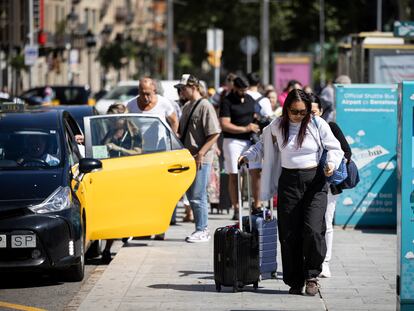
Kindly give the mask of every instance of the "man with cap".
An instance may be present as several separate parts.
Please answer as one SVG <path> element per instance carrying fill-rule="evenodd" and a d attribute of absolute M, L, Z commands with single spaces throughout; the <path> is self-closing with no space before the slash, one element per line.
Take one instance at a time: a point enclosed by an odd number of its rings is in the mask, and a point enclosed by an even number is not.
<path fill-rule="evenodd" d="M 251 96 L 247 94 L 248 86 L 248 82 L 244 79 L 240 77 L 236 77 L 233 82 L 233 90 L 225 98 L 220 107 L 220 122 L 222 129 L 224 138 L 223 143 L 224 165 L 226 173 L 229 174 L 229 190 L 231 202 L 234 209 L 233 220 L 237 220 L 239 211 L 237 185 L 238 159 L 242 153 L 248 149 L 252 143 L 250 139 L 252 133 L 259 133 L 259 126 L 254 123 L 254 118 L 256 101 Z M 259 211 L 260 202 L 259 197 L 258 180 L 260 176 L 261 163 L 249 163 L 249 171 L 252 178 L 252 183 L 253 187 L 252 192 L 255 203 L 253 213 Z"/>
<path fill-rule="evenodd" d="M 191 74 L 184 74 L 176 87 L 180 89 L 184 97 L 189 101 L 183 106 L 179 129 L 179 133 L 181 141 L 194 157 L 196 162 L 197 171 L 195 179 L 186 194 L 193 212 L 195 223 L 195 230 L 191 235 L 187 236 L 186 241 L 190 243 L 204 242 L 208 242 L 211 238 L 208 226 L 208 211 L 207 190 L 213 157 L 214 151 L 212 147 L 216 142 L 221 131 L 216 113 L 210 102 L 201 96 L 201 86 L 199 80 Z"/>

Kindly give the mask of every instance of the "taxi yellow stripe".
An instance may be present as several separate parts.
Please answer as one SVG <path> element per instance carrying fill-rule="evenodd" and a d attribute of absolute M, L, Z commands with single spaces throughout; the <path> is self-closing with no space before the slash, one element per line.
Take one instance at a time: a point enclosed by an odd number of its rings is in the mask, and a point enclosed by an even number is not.
<path fill-rule="evenodd" d="M 15 304 L 8 303 L 6 302 L 0 301 L 0 307 L 3 307 L 16 310 L 31 311 L 47 311 L 44 309 L 27 306 Z"/>

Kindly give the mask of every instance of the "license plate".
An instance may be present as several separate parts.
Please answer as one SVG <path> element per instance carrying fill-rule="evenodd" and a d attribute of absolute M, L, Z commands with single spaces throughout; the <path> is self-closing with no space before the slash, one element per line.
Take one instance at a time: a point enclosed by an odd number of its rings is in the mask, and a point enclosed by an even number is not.
<path fill-rule="evenodd" d="M 6 240 L 6 235 L 0 235 L 0 248 L 5 248 L 7 247 Z"/>
<path fill-rule="evenodd" d="M 32 234 L 34 235 L 12 235 L 11 238 L 11 247 L 14 248 L 35 248 L 36 246 L 36 235 Z"/>

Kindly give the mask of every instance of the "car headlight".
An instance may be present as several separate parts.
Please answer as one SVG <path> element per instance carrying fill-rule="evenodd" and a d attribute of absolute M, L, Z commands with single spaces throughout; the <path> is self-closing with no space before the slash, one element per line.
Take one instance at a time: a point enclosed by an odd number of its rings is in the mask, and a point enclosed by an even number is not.
<path fill-rule="evenodd" d="M 69 187 L 63 187 L 59 186 L 49 197 L 45 199 L 45 201 L 37 205 L 31 206 L 28 208 L 35 213 L 39 213 L 40 214 L 61 211 L 70 208 L 71 204 L 71 191 Z"/>

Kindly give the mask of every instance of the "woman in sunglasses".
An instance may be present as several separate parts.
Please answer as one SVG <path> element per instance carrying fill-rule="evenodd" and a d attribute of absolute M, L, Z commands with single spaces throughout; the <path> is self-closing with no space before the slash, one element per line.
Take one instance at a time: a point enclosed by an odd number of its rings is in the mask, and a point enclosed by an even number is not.
<path fill-rule="evenodd" d="M 317 116 L 313 117 L 311 113 L 311 99 L 304 91 L 295 89 L 289 92 L 283 107 L 282 116 L 274 120 L 269 126 L 264 129 L 261 141 L 249 148 L 238 161 L 240 162 L 257 161 L 262 158 L 261 200 L 269 200 L 276 192 L 278 196 L 278 227 L 281 246 L 283 270 L 283 280 L 290 288 L 289 293 L 301 295 L 306 285 L 305 293 L 313 296 L 318 293 L 319 286 L 317 277 L 321 271 L 326 252 L 325 232 L 326 228 L 324 217 L 327 205 L 327 192 L 328 188 L 325 176 L 331 176 L 341 163 L 344 154 L 338 141 L 333 134 L 328 124 L 321 118 Z M 323 167 L 318 166 L 322 151 L 320 140 L 327 151 L 327 161 Z"/>

